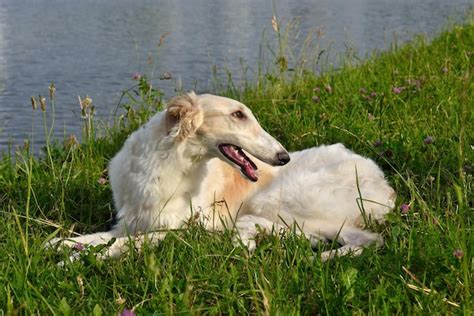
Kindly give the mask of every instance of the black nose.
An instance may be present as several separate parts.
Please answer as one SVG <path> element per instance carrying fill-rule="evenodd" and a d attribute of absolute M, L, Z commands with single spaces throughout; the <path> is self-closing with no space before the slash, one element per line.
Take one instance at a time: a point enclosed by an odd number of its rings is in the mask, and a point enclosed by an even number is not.
<path fill-rule="evenodd" d="M 290 161 L 290 157 L 288 153 L 285 151 L 277 154 L 278 160 L 280 164 L 280 165 L 284 165 L 288 163 Z"/>

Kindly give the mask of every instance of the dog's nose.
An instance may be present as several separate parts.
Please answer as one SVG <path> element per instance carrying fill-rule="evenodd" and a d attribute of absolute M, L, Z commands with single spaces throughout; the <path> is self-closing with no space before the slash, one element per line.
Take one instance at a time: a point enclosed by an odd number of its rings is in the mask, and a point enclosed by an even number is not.
<path fill-rule="evenodd" d="M 280 164 L 280 165 L 284 165 L 288 163 L 290 161 L 290 157 L 288 153 L 285 151 L 283 152 L 279 152 L 277 155 L 278 160 Z"/>

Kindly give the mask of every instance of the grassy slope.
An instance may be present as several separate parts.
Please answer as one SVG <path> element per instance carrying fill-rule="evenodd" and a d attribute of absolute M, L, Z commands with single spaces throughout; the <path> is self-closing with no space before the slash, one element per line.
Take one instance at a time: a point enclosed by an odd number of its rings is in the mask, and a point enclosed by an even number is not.
<path fill-rule="evenodd" d="M 25 152 L 7 157 L 0 164 L 0 309 L 9 313 L 111 313 L 134 307 L 138 313 L 152 312 L 269 313 L 374 313 L 424 313 L 473 313 L 472 291 L 473 213 L 472 180 L 474 132 L 472 127 L 474 95 L 473 71 L 474 25 L 470 24 L 445 33 L 427 45 L 421 38 L 393 52 L 382 54 L 357 67 L 347 64 L 339 70 L 326 72 L 320 77 L 304 72 L 283 81 L 277 74 L 239 92 L 228 90 L 226 94 L 240 99 L 254 110 L 262 125 L 292 150 L 325 143 L 342 142 L 352 149 L 376 160 L 384 169 L 399 195 L 399 202 L 411 205 L 406 215 L 398 207 L 388 219 L 388 225 L 379 228 L 387 242 L 382 250 L 367 249 L 361 257 L 337 259 L 325 264 L 310 259 L 314 254 L 306 240 L 290 234 L 281 239 L 263 236 L 255 255 L 248 259 L 245 250 L 233 247 L 230 233 L 209 233 L 196 226 L 171 234 L 160 245 L 118 260 L 96 260 L 94 256 L 84 256 L 83 262 L 68 263 L 61 269 L 55 264 L 68 255 L 42 249 L 42 243 L 50 234 L 58 232 L 53 225 L 82 232 L 94 231 L 105 228 L 112 212 L 109 185 L 97 183 L 105 171 L 108 159 L 119 149 L 127 134 L 145 120 L 153 109 L 145 104 L 155 102 L 160 96 L 152 93 L 136 99 L 116 127 L 109 130 L 106 136 L 80 145 L 52 146 L 50 159 L 34 159 Z M 429 135 L 435 141 L 430 144 L 423 142 Z"/>

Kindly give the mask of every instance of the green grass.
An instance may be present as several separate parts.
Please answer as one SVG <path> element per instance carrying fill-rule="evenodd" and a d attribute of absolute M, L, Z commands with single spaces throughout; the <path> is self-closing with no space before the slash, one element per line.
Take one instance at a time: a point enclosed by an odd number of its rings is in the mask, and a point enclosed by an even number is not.
<path fill-rule="evenodd" d="M 139 314 L 203 313 L 218 314 L 459 314 L 472 315 L 474 311 L 472 293 L 473 241 L 474 87 L 474 23 L 457 26 L 428 43 L 422 37 L 389 52 L 379 54 L 362 63 L 353 63 L 347 59 L 339 69 L 326 70 L 319 77 L 286 59 L 283 50 L 275 55 L 279 69 L 261 71 L 254 82 L 249 81 L 239 90 L 231 83 L 219 93 L 238 99 L 250 106 L 264 127 L 290 150 L 337 142 L 377 161 L 398 193 L 397 207 L 380 230 L 387 244 L 381 249 L 368 248 L 359 258 L 344 257 L 325 263 L 310 259 L 317 254 L 305 239 L 290 233 L 280 237 L 261 236 L 256 253 L 249 258 L 244 249 L 233 247 L 231 232 L 207 232 L 197 225 L 171 233 L 157 246 L 134 252 L 118 260 L 97 260 L 93 254 L 83 254 L 83 261 L 67 262 L 63 268 L 56 264 L 67 257 L 69 253 L 43 249 L 43 242 L 53 235 L 71 230 L 83 233 L 106 229 L 112 217 L 113 209 L 109 185 L 98 180 L 106 177 L 107 162 L 119 149 L 127 136 L 161 106 L 162 94 L 143 80 L 126 94 L 126 109 L 114 126 L 97 136 L 93 120 L 84 119 L 85 133 L 81 145 L 69 140 L 65 145 L 52 142 L 40 157 L 33 156 L 27 146 L 21 152 L 4 155 L 0 167 L 0 314 L 115 314 L 126 308 L 133 309 Z M 406 215 L 400 211 L 400 204 L 411 205 Z"/>

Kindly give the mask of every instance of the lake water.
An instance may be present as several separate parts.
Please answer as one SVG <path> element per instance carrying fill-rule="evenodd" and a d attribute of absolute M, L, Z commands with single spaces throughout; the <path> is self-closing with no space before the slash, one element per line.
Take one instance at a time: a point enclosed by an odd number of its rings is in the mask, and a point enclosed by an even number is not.
<path fill-rule="evenodd" d="M 237 74 L 240 68 L 240 58 L 244 59 L 249 67 L 255 69 L 263 31 L 269 34 L 273 33 L 271 23 L 274 10 L 273 1 L 237 0 L 206 1 L 166 0 L 159 1 L 145 0 L 0 0 L 0 151 L 7 150 L 8 144 L 19 145 L 32 134 L 32 116 L 35 120 L 34 141 L 38 146 L 42 144 L 41 112 L 32 113 L 30 96 L 47 95 L 50 82 L 55 82 L 57 100 L 55 137 L 61 137 L 66 133 L 80 133 L 81 120 L 77 96 L 90 95 L 101 118 L 108 119 L 118 103 L 121 92 L 134 84 L 131 78 L 133 72 L 154 73 L 155 78 L 168 71 L 175 80 L 158 81 L 154 83 L 167 92 L 166 98 L 172 96 L 177 78 L 185 89 L 209 90 L 212 66 L 229 69 Z M 276 0 L 275 5 L 282 24 L 296 18 L 300 21 L 301 39 L 311 30 L 317 28 L 325 33 L 319 43 L 319 47 L 330 47 L 333 53 L 342 52 L 350 45 L 361 57 L 373 50 L 388 48 L 395 35 L 399 42 L 409 39 L 415 34 L 422 33 L 432 37 L 452 22 L 461 20 L 474 0 L 290 0 Z M 162 34 L 166 34 L 163 45 L 157 48 Z"/>

